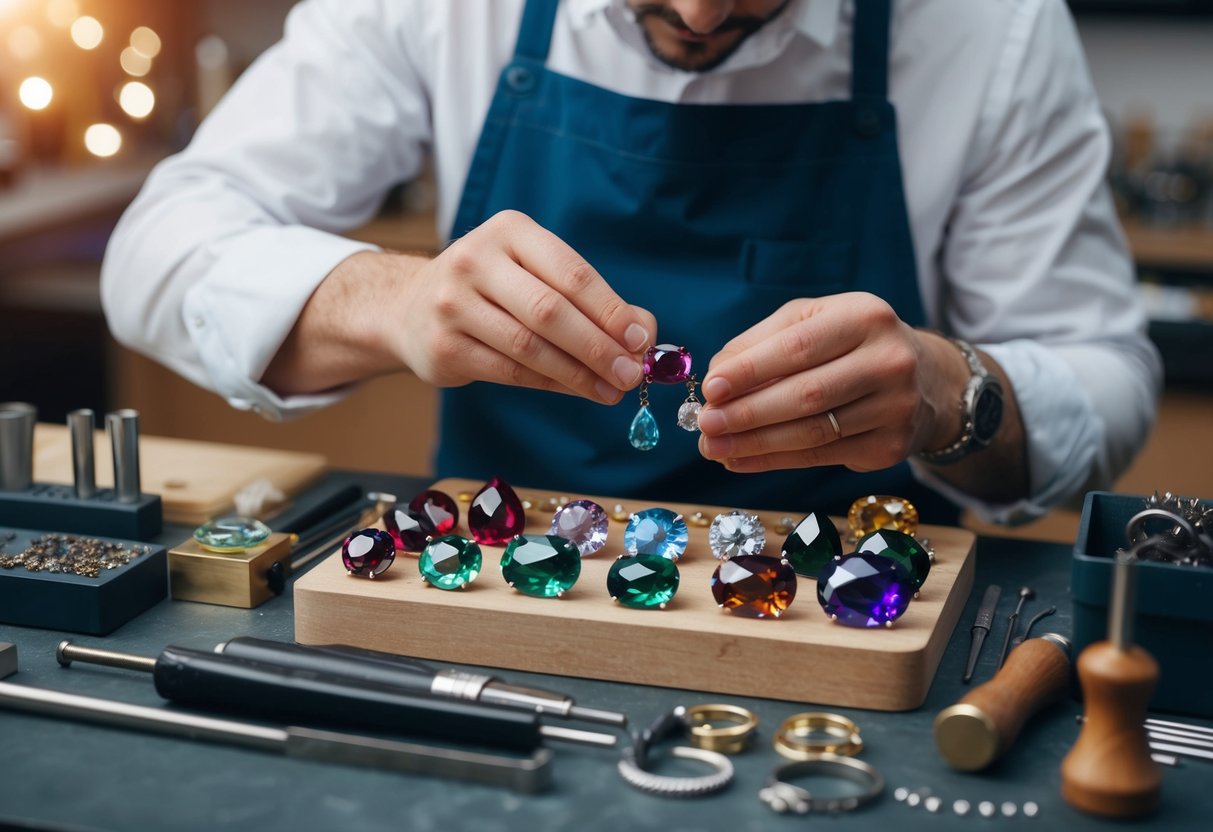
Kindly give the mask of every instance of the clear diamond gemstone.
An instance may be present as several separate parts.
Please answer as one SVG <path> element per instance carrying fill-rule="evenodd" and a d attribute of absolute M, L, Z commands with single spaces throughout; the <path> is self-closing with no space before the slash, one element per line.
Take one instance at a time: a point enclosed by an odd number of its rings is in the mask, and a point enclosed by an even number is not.
<path fill-rule="evenodd" d="M 698 420 L 701 404 L 697 401 L 686 401 L 679 407 L 677 418 L 677 423 L 680 428 L 690 432 L 694 432 L 699 431 Z"/>
<path fill-rule="evenodd" d="M 724 560 L 740 555 L 755 555 L 761 552 L 765 544 L 765 529 L 758 516 L 739 511 L 734 511 L 717 515 L 713 522 L 709 531 L 709 544 L 715 557 Z"/>

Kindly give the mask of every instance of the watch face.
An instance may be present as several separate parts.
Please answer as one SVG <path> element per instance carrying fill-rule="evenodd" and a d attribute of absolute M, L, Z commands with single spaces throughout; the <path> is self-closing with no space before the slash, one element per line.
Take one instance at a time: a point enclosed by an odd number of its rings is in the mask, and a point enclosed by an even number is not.
<path fill-rule="evenodd" d="M 1003 401 L 1000 391 L 991 385 L 980 390 L 974 407 L 973 424 L 973 436 L 975 442 L 985 445 L 992 441 L 1001 423 L 1003 411 Z"/>

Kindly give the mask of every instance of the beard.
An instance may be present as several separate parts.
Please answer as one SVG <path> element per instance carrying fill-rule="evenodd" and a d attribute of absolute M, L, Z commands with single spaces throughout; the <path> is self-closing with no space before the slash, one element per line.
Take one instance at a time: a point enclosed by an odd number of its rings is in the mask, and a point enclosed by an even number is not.
<path fill-rule="evenodd" d="M 653 29 L 663 23 L 677 30 L 688 30 L 689 28 L 678 13 L 666 6 L 653 3 L 641 3 L 630 6 L 651 53 L 663 64 L 682 71 L 703 73 L 717 68 L 733 55 L 746 39 L 779 15 L 792 0 L 784 0 L 767 16 L 732 16 L 727 18 L 709 34 L 716 36 L 731 35 L 725 41 L 713 43 L 679 39 L 673 48 L 660 42 Z"/>

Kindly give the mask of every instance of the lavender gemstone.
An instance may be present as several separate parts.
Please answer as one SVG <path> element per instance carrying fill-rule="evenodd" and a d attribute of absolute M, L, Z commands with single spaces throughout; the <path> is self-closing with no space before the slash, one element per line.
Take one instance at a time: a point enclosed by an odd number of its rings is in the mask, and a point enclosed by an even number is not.
<path fill-rule="evenodd" d="M 690 352 L 684 347 L 667 344 L 661 344 L 650 348 L 646 351 L 643 361 L 643 371 L 646 377 L 650 377 L 654 383 L 673 384 L 684 382 L 689 378 L 692 362 Z"/>
<path fill-rule="evenodd" d="M 818 600 L 826 614 L 846 626 L 871 628 L 888 625 L 905 613 L 914 592 L 912 580 L 907 570 L 891 558 L 869 553 L 857 553 L 827 562 L 819 575 L 817 585 Z"/>
<path fill-rule="evenodd" d="M 603 507 L 590 500 L 575 500 L 564 505 L 555 512 L 548 534 L 565 538 L 574 544 L 582 557 L 593 554 L 601 550 L 606 544 L 608 532 L 608 517 Z"/>

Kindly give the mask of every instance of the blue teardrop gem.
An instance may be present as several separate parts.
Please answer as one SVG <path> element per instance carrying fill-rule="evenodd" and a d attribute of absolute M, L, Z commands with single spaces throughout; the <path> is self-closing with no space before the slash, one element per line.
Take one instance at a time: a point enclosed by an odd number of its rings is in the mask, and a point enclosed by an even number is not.
<path fill-rule="evenodd" d="M 629 441 L 634 448 L 644 451 L 651 450 L 657 446 L 659 438 L 659 432 L 657 422 L 650 412 L 650 408 L 642 406 L 634 418 L 629 431 Z"/>

